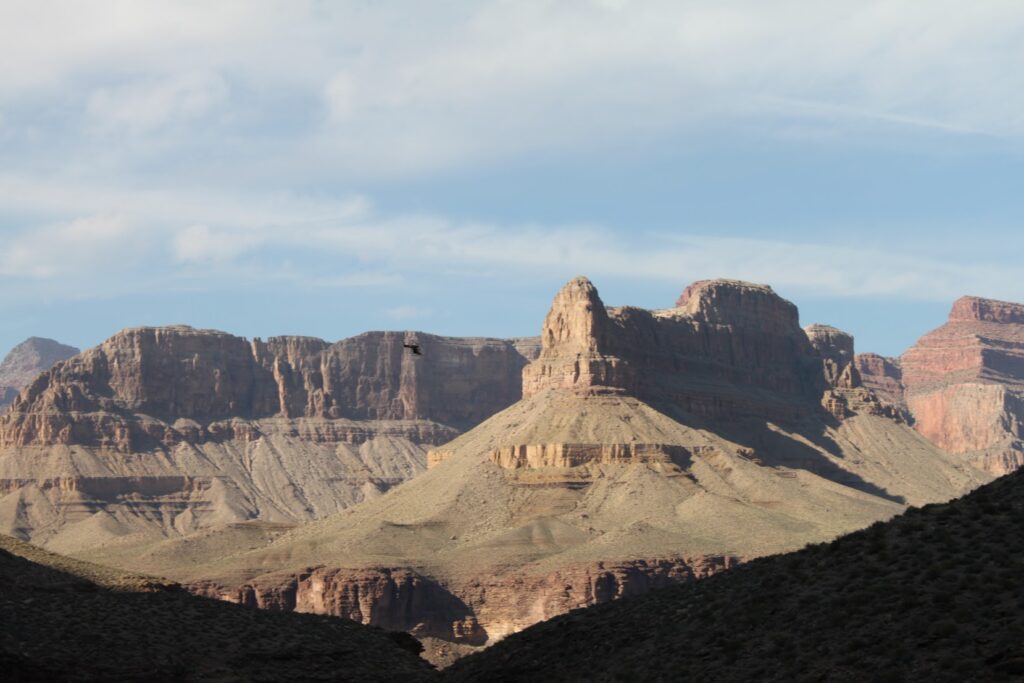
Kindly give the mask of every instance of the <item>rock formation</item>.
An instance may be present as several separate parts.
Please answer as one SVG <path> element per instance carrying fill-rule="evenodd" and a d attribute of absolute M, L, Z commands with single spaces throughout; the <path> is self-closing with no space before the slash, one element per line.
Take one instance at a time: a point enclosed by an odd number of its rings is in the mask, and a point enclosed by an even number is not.
<path fill-rule="evenodd" d="M 58 362 L 78 354 L 79 350 L 50 339 L 35 337 L 31 337 L 13 348 L 0 363 L 0 412 L 12 402 L 19 392 L 40 374 Z"/>
<path fill-rule="evenodd" d="M 924 336 L 896 362 L 874 356 L 859 358 L 858 364 L 865 381 L 888 400 L 904 405 L 918 431 L 941 448 L 995 474 L 1004 474 L 1024 465 L 1024 305 L 964 296 L 954 303 L 947 323 Z"/>
<path fill-rule="evenodd" d="M 899 359 L 884 357 L 870 352 L 855 355 L 855 364 L 862 380 L 862 384 L 873 391 L 880 399 L 890 404 L 897 405 L 901 404 L 903 399 L 902 373 Z"/>
<path fill-rule="evenodd" d="M 66 552 L 127 536 L 164 538 L 222 524 L 252 520 L 275 523 L 295 522 L 330 514 L 390 488 L 424 469 L 426 448 L 445 442 L 520 398 L 521 369 L 539 351 L 537 340 L 454 339 L 419 333 L 373 332 L 332 344 L 313 338 L 283 337 L 250 341 L 224 333 L 181 326 L 127 329 L 94 348 L 58 364 L 35 378 L 0 419 L 0 530 Z M 423 355 L 414 357 L 402 345 L 414 339 Z"/>
<path fill-rule="evenodd" d="M 560 290 L 542 327 L 540 356 L 523 370 L 523 399 L 445 445 L 430 450 L 428 471 L 390 492 L 332 516 L 257 543 L 234 527 L 168 543 L 141 558 L 89 556 L 173 576 L 202 594 L 265 607 L 330 613 L 410 631 L 426 641 L 431 658 L 440 662 L 562 612 L 671 583 L 706 576 L 753 557 L 795 549 L 895 515 L 907 505 L 951 498 L 987 480 L 986 475 L 931 445 L 859 383 L 850 336 L 829 328 L 800 329 L 796 308 L 765 286 L 722 280 L 695 283 L 671 309 L 605 308 L 591 282 L 579 277 Z"/>
<path fill-rule="evenodd" d="M 1020 517 L 1024 504 L 1024 470 L 998 480 L 956 501 L 911 510 L 894 520 L 795 553 L 765 558 L 700 582 L 668 588 L 653 595 L 574 612 L 530 628 L 457 663 L 443 674 L 444 681 L 510 683 L 527 680 L 562 681 L 761 681 L 781 683 L 796 681 L 1020 681 L 1024 675 L 1024 610 L 1020 609 L 1024 578 L 1018 559 L 1024 554 Z"/>

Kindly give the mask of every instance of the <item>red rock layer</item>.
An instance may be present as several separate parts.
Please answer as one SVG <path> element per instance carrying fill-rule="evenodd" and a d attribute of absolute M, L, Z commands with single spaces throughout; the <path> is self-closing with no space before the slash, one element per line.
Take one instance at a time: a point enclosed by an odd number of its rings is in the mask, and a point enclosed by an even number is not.
<path fill-rule="evenodd" d="M 963 297 L 954 303 L 947 323 L 925 335 L 895 363 L 871 354 L 858 357 L 858 366 L 866 384 L 890 401 L 903 403 L 911 415 L 916 429 L 939 447 L 951 453 L 965 455 L 975 464 L 995 474 L 1003 474 L 1024 465 L 1024 305 L 973 297 Z"/>
<path fill-rule="evenodd" d="M 738 564 L 739 558 L 728 556 L 704 556 L 692 558 L 677 557 L 616 563 L 595 563 L 563 568 L 546 575 L 517 574 L 477 578 L 449 587 L 408 568 L 341 569 L 318 567 L 294 574 L 265 575 L 256 582 L 233 588 L 200 582 L 188 586 L 196 594 L 267 609 L 329 614 L 394 630 L 405 630 L 418 637 L 432 637 L 455 643 L 482 645 L 559 614 L 697 578 L 704 578 Z"/>

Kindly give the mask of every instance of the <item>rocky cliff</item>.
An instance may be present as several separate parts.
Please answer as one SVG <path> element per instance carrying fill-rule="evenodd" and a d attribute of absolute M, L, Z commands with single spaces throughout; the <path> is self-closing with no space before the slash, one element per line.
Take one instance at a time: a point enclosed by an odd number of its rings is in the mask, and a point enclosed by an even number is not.
<path fill-rule="evenodd" d="M 249 520 L 294 522 L 332 513 L 400 483 L 425 468 L 425 449 L 448 440 L 520 398 L 521 370 L 539 351 L 537 340 L 457 339 L 419 333 L 373 332 L 332 344 L 303 336 L 250 341 L 225 333 L 178 326 L 129 329 L 35 377 L 0 420 L 0 530 L 68 551 L 129 534 L 177 535 L 219 524 Z M 413 355 L 403 344 L 417 343 L 422 355 Z"/>
<path fill-rule="evenodd" d="M 925 335 L 896 362 L 869 355 L 857 360 L 866 382 L 892 401 L 902 403 L 912 418 L 916 429 L 939 447 L 958 455 L 995 474 L 1004 474 L 1024 465 L 1024 305 L 964 296 L 954 303 L 946 324 Z"/>
<path fill-rule="evenodd" d="M 808 399 L 818 397 L 827 387 L 838 385 L 839 379 L 822 371 L 822 356 L 799 325 L 796 307 L 766 286 L 727 280 L 700 281 L 686 288 L 674 308 L 653 311 L 632 307 L 606 309 L 590 281 L 577 277 L 558 293 L 542 328 L 543 349 L 537 361 L 524 370 L 523 396 L 528 397 L 551 389 L 570 389 L 579 393 L 624 392 L 655 404 L 663 403 L 707 419 L 745 415 L 790 419 L 800 416 Z"/>
<path fill-rule="evenodd" d="M 79 350 L 50 339 L 35 337 L 31 337 L 13 348 L 0 363 L 0 412 L 12 402 L 19 392 L 40 374 L 58 362 L 78 354 Z"/>
<path fill-rule="evenodd" d="M 132 567 L 165 572 L 207 595 L 274 608 L 324 612 L 407 629 L 428 640 L 434 661 L 447 661 L 455 652 L 489 643 L 555 614 L 668 584 L 706 576 L 753 557 L 798 548 L 897 514 L 906 505 L 948 499 L 985 481 L 987 476 L 931 445 L 859 383 L 850 335 L 822 326 L 801 330 L 795 307 L 765 286 L 721 280 L 696 283 L 669 309 L 606 308 L 592 283 L 577 277 L 557 294 L 541 329 L 542 353 L 523 370 L 523 399 L 429 454 L 430 469 L 385 495 L 261 543 L 239 542 L 237 530 L 227 529 L 206 541 L 215 552 L 199 552 L 189 538 L 151 552 Z"/>

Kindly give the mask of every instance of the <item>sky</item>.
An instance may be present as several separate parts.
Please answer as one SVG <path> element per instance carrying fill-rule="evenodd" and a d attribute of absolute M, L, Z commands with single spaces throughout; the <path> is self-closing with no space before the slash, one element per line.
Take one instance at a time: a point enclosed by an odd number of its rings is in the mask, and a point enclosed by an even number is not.
<path fill-rule="evenodd" d="M 800 307 L 802 323 L 833 323 L 855 335 L 858 350 L 896 355 L 943 321 L 953 300 L 967 294 L 1024 302 L 1024 3 L 1013 1 L 564 0 L 308 1 L 3 0 L 0 11 L 0 353 L 33 334 L 89 347 L 127 326 L 183 323 L 253 337 L 300 333 L 335 340 L 369 330 L 412 329 L 450 335 L 525 336 L 537 334 L 554 292 L 575 275 L 590 276 L 607 304 L 667 308 L 691 281 L 717 276 L 767 283 Z"/>

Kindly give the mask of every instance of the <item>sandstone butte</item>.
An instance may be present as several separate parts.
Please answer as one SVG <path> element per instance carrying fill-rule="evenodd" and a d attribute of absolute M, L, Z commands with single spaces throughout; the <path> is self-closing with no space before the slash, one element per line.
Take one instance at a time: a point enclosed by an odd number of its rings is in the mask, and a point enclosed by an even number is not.
<path fill-rule="evenodd" d="M 296 523 L 335 512 L 384 491 L 425 469 L 427 448 L 444 443 L 520 398 L 521 369 L 540 351 L 537 340 L 457 339 L 418 333 L 372 332 L 332 344 L 306 336 L 249 340 L 223 333 L 178 326 L 128 329 L 34 377 L 0 419 L 0 531 L 63 553 L 85 550 L 107 554 L 121 546 L 129 555 L 145 544 L 228 524 L 248 523 L 246 531 L 262 539 Z M 423 356 L 413 356 L 402 345 L 412 340 L 421 346 Z"/>
<path fill-rule="evenodd" d="M 0 410 L 9 405 L 18 394 L 21 389 L 29 384 L 41 373 L 47 370 L 56 363 L 69 358 L 79 353 L 79 349 L 45 338 L 31 337 L 13 348 L 0 363 Z"/>
<path fill-rule="evenodd" d="M 873 389 L 879 397 L 903 411 L 919 432 L 939 447 L 995 475 L 1001 475 L 1019 468 L 1024 462 L 1024 305 L 974 297 L 963 297 L 954 303 L 947 322 L 924 336 L 898 359 L 885 358 L 874 354 L 857 355 L 856 363 L 865 385 Z"/>
<path fill-rule="evenodd" d="M 765 286 L 724 280 L 698 282 L 686 289 L 673 308 L 652 311 L 633 307 L 606 308 L 590 281 L 577 277 L 559 291 L 542 326 L 540 355 L 522 370 L 522 398 L 450 442 L 428 452 L 429 470 L 381 496 L 283 533 L 259 535 L 250 525 L 229 525 L 148 546 L 143 554 L 100 548 L 79 556 L 178 579 L 200 594 L 264 608 L 331 614 L 414 634 L 426 644 L 428 657 L 439 664 L 566 611 L 713 574 L 754 557 L 794 550 L 887 519 L 910 506 L 951 499 L 992 478 L 960 458 L 946 454 L 906 424 L 900 412 L 860 384 L 851 336 L 826 325 L 800 329 L 796 307 Z"/>

